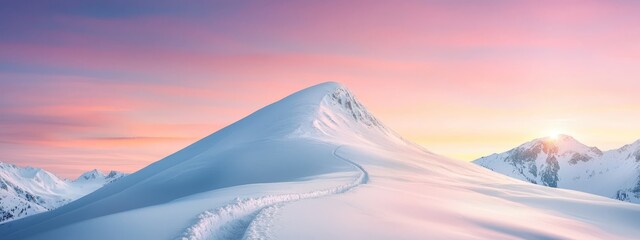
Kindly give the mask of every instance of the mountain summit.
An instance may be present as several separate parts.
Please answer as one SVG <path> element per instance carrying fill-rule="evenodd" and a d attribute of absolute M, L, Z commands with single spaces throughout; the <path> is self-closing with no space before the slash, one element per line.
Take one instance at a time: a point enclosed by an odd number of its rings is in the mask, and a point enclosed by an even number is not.
<path fill-rule="evenodd" d="M 100 178 L 104 178 L 105 175 L 103 173 L 96 169 L 93 169 L 93 170 L 86 172 L 80 175 L 75 181 L 85 181 L 94 180 Z"/>
<path fill-rule="evenodd" d="M 563 188 L 587 192 L 620 200 L 640 203 L 640 141 L 625 146 L 621 148 L 604 152 L 595 147 L 589 147 L 581 143 L 570 136 L 562 135 L 555 138 L 545 138 L 537 139 L 500 154 L 495 154 L 475 160 L 474 163 L 505 175 L 537 184 L 553 187 Z"/>
<path fill-rule="evenodd" d="M 91 170 L 82 174 L 75 180 L 73 182 L 79 183 L 84 182 L 91 182 L 95 183 L 96 182 L 100 184 L 104 185 L 123 177 L 127 175 L 126 174 L 122 172 L 115 171 L 111 171 L 107 174 L 105 174 L 100 171 L 96 169 Z"/>
<path fill-rule="evenodd" d="M 428 152 L 414 144 L 404 140 L 383 124 L 366 109 L 346 87 L 336 83 L 323 83 L 300 91 L 271 104 L 175 153 L 71 203 L 52 211 L 0 225 L 0 235 L 5 239 L 331 239 L 402 239 L 529 238 L 554 239 L 632 238 L 640 234 L 640 206 L 633 205 L 584 193 L 563 191 L 520 182 L 469 163 L 448 159 Z M 597 212 L 613 212 L 617 216 L 605 219 Z"/>

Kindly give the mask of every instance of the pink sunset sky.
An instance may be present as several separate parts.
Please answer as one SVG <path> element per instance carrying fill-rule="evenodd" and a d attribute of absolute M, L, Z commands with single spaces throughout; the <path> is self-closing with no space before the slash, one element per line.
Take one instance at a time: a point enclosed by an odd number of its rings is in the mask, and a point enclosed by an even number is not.
<path fill-rule="evenodd" d="M 0 161 L 44 168 L 64 177 L 72 178 L 89 169 L 135 171 L 295 91 L 325 81 L 344 83 L 382 121 L 405 137 L 439 154 L 466 161 L 509 149 L 531 139 L 557 133 L 566 133 L 589 145 L 605 150 L 620 147 L 640 138 L 640 2 L 634 1 L 454 1 L 191 1 L 175 4 L 170 1 L 153 1 L 153 6 L 131 1 L 111 1 L 96 3 L 84 1 L 57 1 L 51 4 L 20 1 L 4 4 L 0 11 Z"/>

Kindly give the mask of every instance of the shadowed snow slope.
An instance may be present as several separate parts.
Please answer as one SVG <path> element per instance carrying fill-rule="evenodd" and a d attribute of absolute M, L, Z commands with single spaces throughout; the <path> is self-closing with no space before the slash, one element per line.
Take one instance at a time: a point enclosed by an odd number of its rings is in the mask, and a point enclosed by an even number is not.
<path fill-rule="evenodd" d="M 425 239 L 429 238 L 458 239 L 540 238 L 545 239 L 617 239 L 632 238 L 640 233 L 640 210 L 638 206 L 578 192 L 546 188 L 514 180 L 466 162 L 451 160 L 431 153 L 402 139 L 367 111 L 346 88 L 336 83 L 324 83 L 303 90 L 263 108 L 241 120 L 131 175 L 56 210 L 0 225 L 0 235 L 5 239 L 307 239 Z"/>

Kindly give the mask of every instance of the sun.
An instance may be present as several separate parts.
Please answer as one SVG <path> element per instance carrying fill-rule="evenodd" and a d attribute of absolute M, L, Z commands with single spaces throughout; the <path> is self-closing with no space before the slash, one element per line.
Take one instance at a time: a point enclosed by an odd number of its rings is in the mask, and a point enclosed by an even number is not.
<path fill-rule="evenodd" d="M 557 140 L 558 139 L 561 134 L 562 136 L 562 131 L 558 130 L 550 130 L 552 131 L 548 131 L 547 135 L 549 139 L 553 140 Z"/>

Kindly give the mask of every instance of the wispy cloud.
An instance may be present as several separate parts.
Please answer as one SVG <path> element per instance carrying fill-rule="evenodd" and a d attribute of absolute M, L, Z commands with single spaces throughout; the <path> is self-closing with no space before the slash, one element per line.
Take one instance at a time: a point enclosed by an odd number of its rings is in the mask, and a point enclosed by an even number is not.
<path fill-rule="evenodd" d="M 35 5 L 19 1 L 5 4 L 0 9 L 0 147 L 5 161 L 51 166 L 70 175 L 97 165 L 133 170 L 174 151 L 298 89 L 323 81 L 340 81 L 350 87 L 371 110 L 393 128 L 437 152 L 466 159 L 505 149 L 558 125 L 557 119 L 576 119 L 566 126 L 584 137 L 583 141 L 606 147 L 631 141 L 640 136 L 640 127 L 629 119 L 639 119 L 640 110 L 637 101 L 640 29 L 636 27 L 640 5 L 634 1 L 349 1 L 268 1 L 197 1 L 179 5 L 171 1 L 156 1 L 152 7 L 136 1 L 112 1 L 97 3 L 65 0 Z M 483 139 L 496 143 L 495 147 L 476 144 Z M 464 155 L 454 149 L 465 145 Z M 448 140 L 454 137 L 462 140 L 455 144 Z"/>

